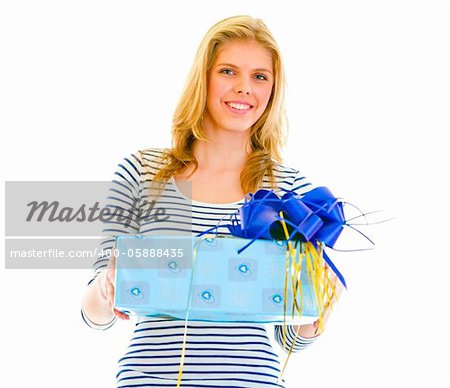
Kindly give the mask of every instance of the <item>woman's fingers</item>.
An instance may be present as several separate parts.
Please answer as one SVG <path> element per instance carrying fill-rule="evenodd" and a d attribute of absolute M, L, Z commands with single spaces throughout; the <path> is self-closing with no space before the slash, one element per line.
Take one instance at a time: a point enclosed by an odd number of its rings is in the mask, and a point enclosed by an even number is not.
<path fill-rule="evenodd" d="M 108 281 L 107 282 L 107 288 L 108 302 L 111 309 L 111 311 L 113 311 L 114 305 L 114 287 L 112 283 Z"/>
<path fill-rule="evenodd" d="M 129 320 L 129 316 L 125 313 L 121 312 L 114 307 L 115 289 L 115 277 L 116 259 L 114 255 L 110 258 L 110 260 L 108 266 L 107 281 L 109 285 L 109 299 L 110 307 L 114 314 L 120 318 L 120 319 Z"/>
<path fill-rule="evenodd" d="M 129 320 L 129 316 L 124 313 L 119 311 L 115 308 L 114 308 L 113 312 L 120 318 L 122 319 Z"/>
<path fill-rule="evenodd" d="M 106 271 L 106 282 L 108 285 L 109 297 L 110 295 L 112 302 L 114 299 L 114 292 L 115 272 L 115 258 L 116 257 L 112 256 L 109 261 L 108 264 Z"/>
<path fill-rule="evenodd" d="M 114 305 L 115 293 L 115 259 L 116 258 L 112 257 L 109 262 L 107 267 L 99 274 L 96 280 L 96 284 L 99 290 L 101 296 L 106 302 L 111 312 L 112 312 L 120 318 L 126 320 L 130 319 L 128 315 L 117 310 Z"/>
<path fill-rule="evenodd" d="M 116 263 L 116 259 L 114 255 L 112 255 L 108 263 L 108 268 L 114 271 L 115 273 Z"/>

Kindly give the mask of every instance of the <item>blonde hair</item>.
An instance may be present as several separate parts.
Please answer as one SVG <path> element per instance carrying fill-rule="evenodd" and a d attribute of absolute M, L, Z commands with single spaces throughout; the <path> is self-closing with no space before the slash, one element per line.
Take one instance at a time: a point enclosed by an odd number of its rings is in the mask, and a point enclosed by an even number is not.
<path fill-rule="evenodd" d="M 272 189 L 276 186 L 273 172 L 274 162 L 282 162 L 281 150 L 286 140 L 284 106 L 285 76 L 279 48 L 274 38 L 262 20 L 248 16 L 233 16 L 220 21 L 211 27 L 204 37 L 197 51 L 192 68 L 188 76 L 180 99 L 173 116 L 172 133 L 172 149 L 165 149 L 160 160 L 160 169 L 152 180 L 160 185 L 158 196 L 166 183 L 171 177 L 183 172 L 191 162 L 195 167 L 194 172 L 198 167 L 198 163 L 193 153 L 193 145 L 196 139 L 207 141 L 203 128 L 203 116 L 206 110 L 208 74 L 217 57 L 220 48 L 224 43 L 235 40 L 255 40 L 271 52 L 273 62 L 274 80 L 272 93 L 265 111 L 254 125 L 250 128 L 250 140 L 251 150 L 240 176 L 241 187 L 244 194 L 256 191 L 262 182 L 265 174 L 268 175 Z"/>

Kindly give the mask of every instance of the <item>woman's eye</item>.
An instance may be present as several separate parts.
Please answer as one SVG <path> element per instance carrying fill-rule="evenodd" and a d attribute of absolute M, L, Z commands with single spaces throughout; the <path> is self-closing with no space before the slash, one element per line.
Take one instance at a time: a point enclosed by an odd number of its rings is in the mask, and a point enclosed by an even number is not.
<path fill-rule="evenodd" d="M 263 74 L 257 74 L 255 77 L 259 80 L 267 80 L 268 78 Z"/>
<path fill-rule="evenodd" d="M 220 72 L 220 73 L 227 74 L 231 75 L 235 73 L 234 72 L 232 69 L 222 69 Z"/>

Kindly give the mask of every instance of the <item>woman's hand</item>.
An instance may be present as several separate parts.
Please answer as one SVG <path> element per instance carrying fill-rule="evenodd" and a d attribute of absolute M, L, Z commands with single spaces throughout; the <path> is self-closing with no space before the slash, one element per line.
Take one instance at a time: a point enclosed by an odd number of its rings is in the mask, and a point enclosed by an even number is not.
<path fill-rule="evenodd" d="M 333 285 L 334 292 L 332 296 L 331 300 L 326 303 L 322 320 L 322 331 L 324 330 L 332 310 L 334 305 L 339 299 L 344 287 L 334 272 L 330 277 L 331 284 Z M 314 329 L 315 327 L 314 334 L 320 334 L 320 330 L 319 321 L 317 320 L 313 323 Z M 328 270 L 328 266 L 324 267 Z"/>
<path fill-rule="evenodd" d="M 334 290 L 334 294 L 331 300 L 327 303 L 322 319 L 322 330 L 320 330 L 319 321 L 317 319 L 314 323 L 310 324 L 296 326 L 298 334 L 305 338 L 313 338 L 319 336 L 324 330 L 334 305 L 339 298 L 343 290 L 343 285 L 334 273 L 330 276 L 330 280 L 333 285 Z M 328 269 L 327 265 L 325 268 Z"/>
<path fill-rule="evenodd" d="M 112 312 L 121 319 L 128 320 L 129 316 L 117 310 L 114 306 L 114 301 L 115 287 L 114 285 L 115 281 L 116 259 L 114 255 L 113 255 L 108 263 L 108 267 L 101 272 L 98 276 L 98 282 L 97 282 L 100 292 L 101 296 L 107 301 Z"/>

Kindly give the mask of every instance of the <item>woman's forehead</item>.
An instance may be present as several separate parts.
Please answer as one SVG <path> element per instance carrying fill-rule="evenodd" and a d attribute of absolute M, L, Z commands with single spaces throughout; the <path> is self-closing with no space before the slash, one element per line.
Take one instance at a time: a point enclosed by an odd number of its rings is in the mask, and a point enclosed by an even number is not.
<path fill-rule="evenodd" d="M 214 62 L 214 66 L 220 65 L 221 63 L 228 64 L 232 64 L 236 66 L 252 65 L 262 69 L 266 69 L 272 72 L 273 62 L 272 53 L 260 43 L 255 40 L 234 40 L 223 43 L 218 49 L 217 54 Z"/>

